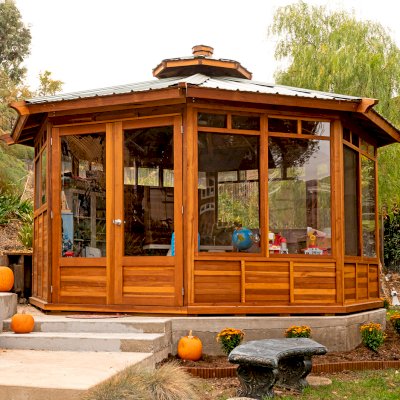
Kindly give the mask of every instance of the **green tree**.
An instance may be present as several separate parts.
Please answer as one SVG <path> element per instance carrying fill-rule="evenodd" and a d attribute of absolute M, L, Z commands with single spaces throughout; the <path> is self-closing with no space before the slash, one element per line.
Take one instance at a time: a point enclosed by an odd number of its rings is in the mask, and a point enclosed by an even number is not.
<path fill-rule="evenodd" d="M 304 87 L 311 89 L 379 99 L 376 110 L 395 124 L 400 125 L 400 114 L 399 99 L 394 98 L 400 91 L 400 51 L 386 29 L 377 23 L 369 21 L 359 21 L 351 14 L 344 11 L 329 11 L 323 6 L 311 6 L 301 1 L 294 4 L 278 8 L 272 24 L 269 29 L 269 34 L 277 36 L 277 44 L 275 52 L 276 59 L 282 61 L 283 67 L 274 73 L 277 83 L 291 86 Z M 398 177 L 400 172 L 397 160 L 400 156 L 400 146 L 396 144 L 381 149 L 379 153 L 380 173 L 379 185 L 380 193 L 380 203 L 389 207 L 396 202 L 400 204 L 400 194 Z"/>
<path fill-rule="evenodd" d="M 5 71 L 12 81 L 19 83 L 23 79 L 26 69 L 20 66 L 24 59 L 29 53 L 29 48 L 31 41 L 31 35 L 29 29 L 23 24 L 20 12 L 15 5 L 13 0 L 5 0 L 4 2 L 0 2 L 0 68 Z"/>

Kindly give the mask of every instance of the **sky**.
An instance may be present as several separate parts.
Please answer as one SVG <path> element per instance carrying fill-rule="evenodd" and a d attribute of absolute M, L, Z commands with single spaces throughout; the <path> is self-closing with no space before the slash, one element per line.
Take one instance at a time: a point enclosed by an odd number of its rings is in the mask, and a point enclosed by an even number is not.
<path fill-rule="evenodd" d="M 267 35 L 268 26 L 272 23 L 274 13 L 278 7 L 292 4 L 296 0 L 135 0 L 15 0 L 24 22 L 30 29 L 32 37 L 31 53 L 24 63 L 28 70 L 27 81 L 32 90 L 39 86 L 38 73 L 48 70 L 52 72 L 52 78 L 64 81 L 63 92 L 68 92 L 153 80 L 152 70 L 164 59 L 191 55 L 193 46 L 202 44 L 214 47 L 214 57 L 237 60 L 253 74 L 253 80 L 274 83 L 273 73 L 279 66 L 274 58 L 275 40 Z M 309 4 L 327 5 L 330 10 L 343 9 L 349 12 L 353 11 L 358 19 L 378 22 L 391 31 L 391 35 L 400 48 L 400 28 L 399 19 L 400 3 L 396 0 L 347 0 L 343 1 L 305 0 Z"/>

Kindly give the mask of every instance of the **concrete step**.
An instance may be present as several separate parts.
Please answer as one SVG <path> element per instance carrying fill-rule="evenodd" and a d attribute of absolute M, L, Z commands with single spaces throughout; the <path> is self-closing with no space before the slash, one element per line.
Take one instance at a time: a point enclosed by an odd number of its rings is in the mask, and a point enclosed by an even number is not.
<path fill-rule="evenodd" d="M 105 380 L 129 366 L 137 364 L 144 367 L 150 367 L 154 365 L 154 355 L 149 353 L 83 352 L 85 353 L 61 351 L 2 350 L 0 360 L 0 399 L 15 400 L 79 400 L 85 391 Z"/>
<path fill-rule="evenodd" d="M 125 333 L 105 332 L 101 333 L 87 332 L 34 332 L 27 334 L 16 334 L 12 332 L 4 332 L 0 334 L 0 347 L 7 349 L 14 349 L 64 351 L 74 351 L 81 352 L 85 351 L 120 352 L 148 352 L 157 353 L 162 350 L 170 350 L 169 336 L 159 333 Z"/>
<path fill-rule="evenodd" d="M 39 332 L 88 332 L 101 333 L 105 332 L 124 333 L 165 333 L 169 334 L 171 331 L 171 321 L 169 318 L 137 317 L 129 317 L 107 318 L 102 317 L 96 318 L 80 318 L 68 316 L 54 316 L 48 315 L 38 316 L 34 315 L 35 323 L 34 331 Z M 6 332 L 10 330 L 10 323 L 11 319 L 8 319 L 3 322 L 3 328 Z"/>

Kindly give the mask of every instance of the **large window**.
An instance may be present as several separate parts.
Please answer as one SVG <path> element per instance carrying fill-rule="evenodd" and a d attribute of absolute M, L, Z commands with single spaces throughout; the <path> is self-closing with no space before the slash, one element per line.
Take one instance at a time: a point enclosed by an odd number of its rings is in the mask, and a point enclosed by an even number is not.
<path fill-rule="evenodd" d="M 259 137 L 254 135 L 224 134 L 199 132 L 198 137 L 198 223 L 200 251 L 223 252 L 241 251 L 255 253 L 260 251 L 259 238 Z M 252 127 L 257 124 L 253 119 L 235 121 L 243 126 L 248 124 Z"/>
<path fill-rule="evenodd" d="M 269 174 L 268 181 L 269 203 L 269 250 L 271 254 L 281 253 L 292 254 L 307 254 L 318 255 L 331 254 L 331 190 L 330 167 L 330 140 L 300 139 L 292 137 L 276 137 L 270 136 L 268 144 L 268 166 Z M 289 120 L 288 124 L 281 123 L 280 130 L 285 128 L 291 132 L 297 128 L 297 121 Z M 279 125 L 274 120 L 274 126 Z"/>
<path fill-rule="evenodd" d="M 376 169 L 375 146 L 363 139 L 356 133 L 345 128 L 343 131 L 344 151 L 344 187 L 345 219 L 345 254 L 355 256 L 362 255 L 368 257 L 376 257 L 376 194 L 375 190 L 376 178 L 375 167 Z"/>
<path fill-rule="evenodd" d="M 174 240 L 172 240 L 174 229 L 174 169 L 173 146 L 173 126 L 125 130 L 124 136 L 124 256 L 141 256 L 174 255 Z"/>
<path fill-rule="evenodd" d="M 359 238 L 358 231 L 359 233 L 358 208 L 358 153 L 353 149 L 346 146 L 344 148 L 344 200 L 345 208 L 344 206 L 345 224 L 345 255 L 359 255 Z"/>
<path fill-rule="evenodd" d="M 85 135 L 73 135 L 61 137 L 61 206 L 62 228 L 62 257 L 106 257 L 106 192 L 105 133 L 94 133 Z"/>

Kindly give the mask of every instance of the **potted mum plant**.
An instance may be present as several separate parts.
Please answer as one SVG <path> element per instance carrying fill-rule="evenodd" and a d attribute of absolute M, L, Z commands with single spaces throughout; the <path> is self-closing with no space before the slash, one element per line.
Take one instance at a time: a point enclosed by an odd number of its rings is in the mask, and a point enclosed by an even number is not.
<path fill-rule="evenodd" d="M 220 343 L 222 351 L 227 355 L 236 347 L 241 343 L 244 337 L 244 332 L 239 329 L 230 328 L 226 328 L 221 331 L 217 334 L 216 340 Z"/>

